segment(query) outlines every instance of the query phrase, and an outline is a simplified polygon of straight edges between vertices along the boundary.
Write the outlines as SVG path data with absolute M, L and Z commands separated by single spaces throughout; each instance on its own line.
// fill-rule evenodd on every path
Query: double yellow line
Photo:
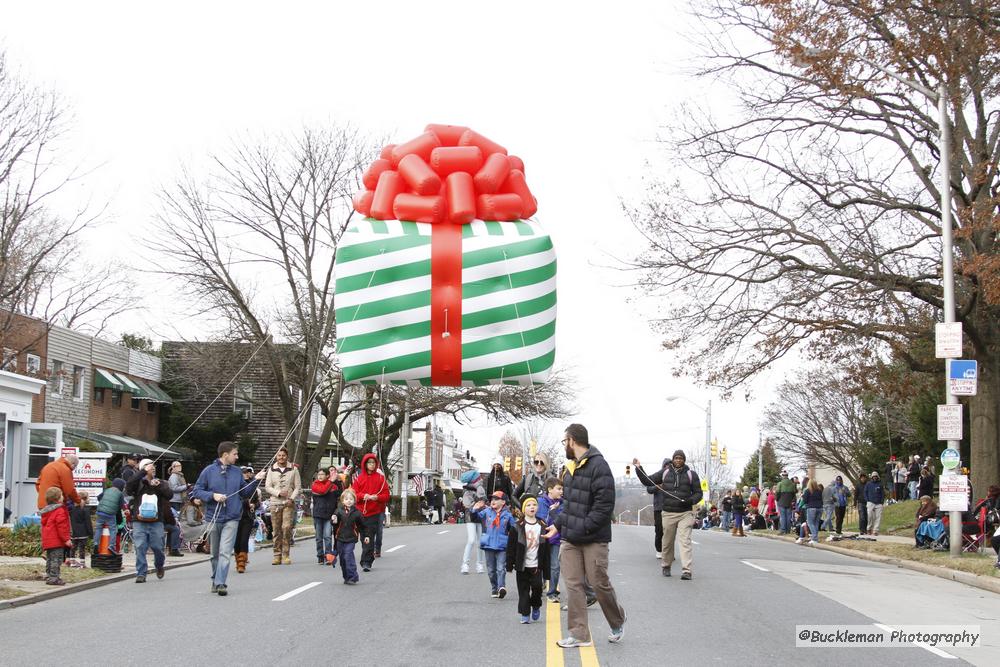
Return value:
M 556 643 L 561 637 L 562 629 L 560 610 L 560 603 L 549 602 L 545 603 L 546 644 L 546 667 L 564 667 L 564 653 L 567 649 L 560 648 Z M 599 667 L 596 651 L 592 640 L 592 645 L 588 647 L 579 647 L 581 663 L 582 667 Z

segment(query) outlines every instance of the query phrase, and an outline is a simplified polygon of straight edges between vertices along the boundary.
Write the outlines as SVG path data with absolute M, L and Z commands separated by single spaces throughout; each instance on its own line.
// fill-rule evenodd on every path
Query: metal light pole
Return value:
M 644 510 L 652 507 L 652 504 L 648 504 L 637 511 L 637 525 L 641 527 L 641 512 Z

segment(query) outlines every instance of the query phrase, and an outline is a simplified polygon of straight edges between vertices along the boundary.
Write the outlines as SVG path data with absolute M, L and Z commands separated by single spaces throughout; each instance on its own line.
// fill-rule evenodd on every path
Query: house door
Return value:
M 26 441 L 27 446 L 21 446 L 14 449 L 11 470 L 19 472 L 15 483 L 19 487 L 15 493 L 17 505 L 15 515 L 33 514 L 37 509 L 37 494 L 35 483 L 42 468 L 54 459 L 57 443 L 61 441 L 63 436 L 63 423 L 29 423 L 24 425 L 22 442 Z

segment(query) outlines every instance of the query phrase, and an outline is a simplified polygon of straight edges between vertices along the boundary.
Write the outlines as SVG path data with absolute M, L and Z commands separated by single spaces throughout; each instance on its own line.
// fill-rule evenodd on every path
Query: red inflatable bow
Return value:
M 423 134 L 403 144 L 386 146 L 362 177 L 365 189 L 354 196 L 354 209 L 363 215 L 382 220 L 395 219 L 427 223 L 448 222 L 465 225 L 475 219 L 509 221 L 531 217 L 537 211 L 537 203 L 527 186 L 523 162 L 517 156 L 509 156 L 505 148 L 468 128 L 459 126 L 428 124 Z

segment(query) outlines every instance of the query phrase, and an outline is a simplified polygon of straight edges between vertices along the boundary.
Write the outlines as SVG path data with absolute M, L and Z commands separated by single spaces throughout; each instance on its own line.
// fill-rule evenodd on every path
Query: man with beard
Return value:
M 626 615 L 618 601 L 607 572 L 609 547 L 612 535 L 611 524 L 615 501 L 615 484 L 611 470 L 601 453 L 590 445 L 587 429 L 579 424 L 571 424 L 566 429 L 563 443 L 566 448 L 567 463 L 564 478 L 564 510 L 546 532 L 545 538 L 553 537 L 558 531 L 562 541 L 560 557 L 562 578 L 566 582 L 568 613 L 568 636 L 556 642 L 561 648 L 569 648 L 593 645 L 587 618 L 585 581 L 589 582 L 596 591 L 597 600 L 611 628 L 608 642 L 616 643 L 622 640 Z

